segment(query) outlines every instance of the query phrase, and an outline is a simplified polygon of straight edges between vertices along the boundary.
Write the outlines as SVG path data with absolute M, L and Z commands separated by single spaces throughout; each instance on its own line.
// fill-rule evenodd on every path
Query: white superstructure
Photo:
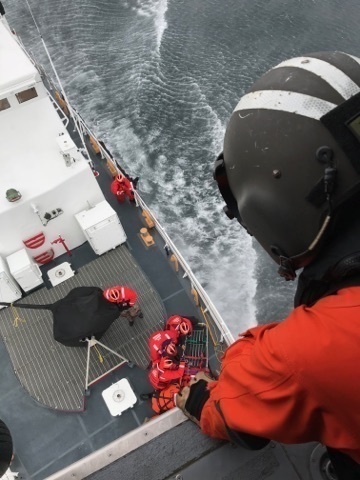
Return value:
M 56 110 L 41 80 L 39 73 L 22 49 L 15 36 L 8 28 L 4 20 L 0 18 L 0 127 L 2 134 L 2 141 L 0 147 L 0 255 L 5 257 L 24 247 L 24 241 L 43 235 L 44 242 L 29 242 L 26 246 L 33 258 L 40 256 L 52 250 L 55 257 L 65 252 L 62 244 L 52 244 L 60 235 L 64 238 L 68 247 L 72 249 L 84 242 L 85 237 L 74 216 L 74 215 L 103 201 L 104 197 L 89 165 L 84 157 L 74 144 Z M 11 189 L 17 190 L 22 197 L 18 200 L 11 202 L 6 198 L 6 192 Z

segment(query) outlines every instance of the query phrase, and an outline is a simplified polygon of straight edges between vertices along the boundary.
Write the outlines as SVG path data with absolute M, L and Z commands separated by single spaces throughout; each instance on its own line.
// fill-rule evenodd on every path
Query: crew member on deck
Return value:
M 111 184 L 110 188 L 112 193 L 116 196 L 119 202 L 124 202 L 125 198 L 129 198 L 130 201 L 134 201 L 134 195 L 133 186 L 130 180 L 123 174 L 119 173 L 115 178 Z
M 136 317 L 143 318 L 143 314 L 137 302 L 138 297 L 136 292 L 128 287 L 119 285 L 110 287 L 104 290 L 104 296 L 109 302 L 116 303 L 121 311 L 121 316 L 127 318 L 130 326 L 134 326 L 134 321 Z
M 214 176 L 226 204 L 225 211 L 229 218 L 235 218 L 259 243 L 279 266 L 279 274 L 286 280 L 294 280 L 298 269 L 303 269 L 298 282 L 294 309 L 285 320 L 251 328 L 227 349 L 223 358 L 219 377 L 215 382 L 200 375 L 177 396 L 177 405 L 210 436 L 231 440 L 249 448 L 260 449 L 271 440 L 287 443 L 319 442 L 326 446 L 338 480 L 360 480 L 360 246 L 360 59 L 340 52 L 320 52 L 285 61 L 262 76 L 241 99 L 231 117 L 225 134 L 224 149 L 216 160 Z

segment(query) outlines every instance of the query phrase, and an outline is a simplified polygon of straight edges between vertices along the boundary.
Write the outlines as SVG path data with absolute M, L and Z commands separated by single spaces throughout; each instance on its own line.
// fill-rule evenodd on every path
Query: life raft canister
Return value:
M 170 330 L 176 331 L 181 335 L 189 335 L 191 334 L 193 330 L 193 326 L 191 320 L 185 317 L 184 317 L 177 315 L 173 315 L 175 316 L 170 316 L 166 322 L 165 329 L 172 331 Z

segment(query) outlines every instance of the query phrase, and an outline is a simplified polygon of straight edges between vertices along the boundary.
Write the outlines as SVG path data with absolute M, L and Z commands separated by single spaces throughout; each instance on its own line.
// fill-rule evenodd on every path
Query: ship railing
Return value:
M 220 333 L 221 337 L 218 343 L 229 345 L 234 341 L 234 337 L 228 328 L 217 309 L 196 277 L 188 264 L 153 213 L 137 191 L 135 190 L 135 195 L 136 205 L 141 207 L 143 211 L 148 212 L 156 227 L 159 234 L 165 242 L 165 248 L 169 250 L 176 258 L 183 271 L 183 278 L 188 278 L 192 288 L 200 298 L 202 302 L 201 310 L 204 317 L 208 315 L 212 318 Z M 103 146 L 78 112 L 70 106 L 69 107 L 72 111 L 80 130 L 90 138 L 93 144 L 95 143 L 102 157 L 112 164 L 114 171 L 119 171 L 119 167 L 116 161 Z
M 195 289 L 201 300 L 204 307 L 202 311 L 204 315 L 209 314 L 215 322 L 223 338 L 220 342 L 224 342 L 228 345 L 234 341 L 234 338 L 221 316 L 217 309 L 200 283 L 197 279 L 192 270 L 180 252 L 170 238 L 165 230 L 147 205 L 136 190 L 135 192 L 136 200 L 143 210 L 147 211 L 150 214 L 158 232 L 165 242 L 165 248 L 169 249 L 176 257 L 184 273 L 182 278 L 188 278 L 191 284 L 192 290 Z
M 66 129 L 69 123 L 69 119 L 64 112 L 58 103 L 49 91 L 48 94 L 48 95 L 55 108 L 60 116 L 60 118 L 63 123 Z

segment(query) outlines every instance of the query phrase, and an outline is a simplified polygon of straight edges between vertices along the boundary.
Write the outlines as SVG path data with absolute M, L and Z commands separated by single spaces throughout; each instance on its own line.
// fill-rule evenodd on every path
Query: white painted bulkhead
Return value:
M 79 212 L 91 207 L 105 199 L 90 167 L 83 155 L 74 145 L 52 103 L 36 69 L 3 23 L 0 22 L 0 127 L 2 134 L 0 150 L 0 255 L 5 257 L 24 247 L 23 241 L 42 232 L 45 236 L 45 242 L 38 249 L 28 249 L 33 257 L 51 248 L 57 256 L 66 252 L 61 244 L 50 244 L 61 235 L 70 249 L 80 246 L 86 239 L 74 216 Z M 13 188 L 21 193 L 21 199 L 14 202 L 8 202 L 5 191 Z M 34 91 L 34 87 L 36 91 L 36 96 L 20 103 L 18 92 Z M 44 215 L 58 209 L 64 212 L 49 221 L 45 220 Z

